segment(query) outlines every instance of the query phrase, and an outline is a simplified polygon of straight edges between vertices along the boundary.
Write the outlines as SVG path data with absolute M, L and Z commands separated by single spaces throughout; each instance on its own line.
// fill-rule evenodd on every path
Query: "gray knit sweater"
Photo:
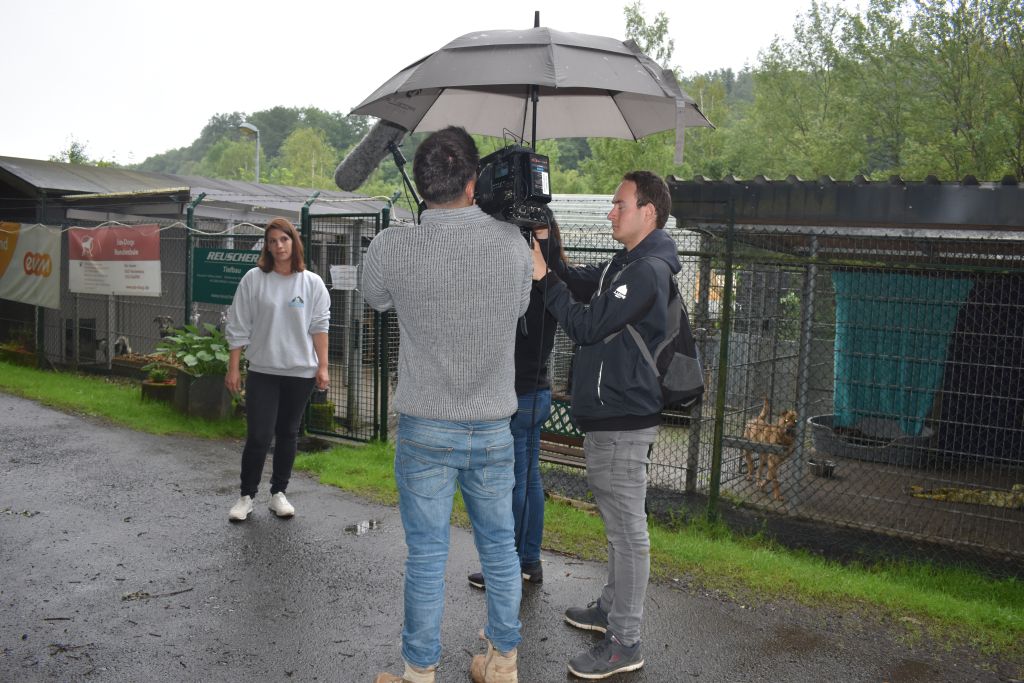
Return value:
M 514 366 L 515 326 L 530 302 L 532 262 L 528 246 L 515 226 L 493 219 L 475 206 L 457 209 L 431 209 L 423 212 L 420 226 L 394 226 L 383 231 L 372 240 L 364 260 L 361 287 L 364 300 L 376 310 L 396 309 L 400 333 L 398 384 L 392 407 L 398 412 L 424 418 L 451 421 L 495 420 L 510 417 L 517 409 Z

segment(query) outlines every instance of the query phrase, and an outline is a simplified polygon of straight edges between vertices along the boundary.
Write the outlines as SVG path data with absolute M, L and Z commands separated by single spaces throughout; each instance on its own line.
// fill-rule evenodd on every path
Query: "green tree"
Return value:
M 309 127 L 302 127 L 293 131 L 280 147 L 280 153 L 274 162 L 273 166 L 290 169 L 293 186 L 321 189 L 336 189 L 333 178 L 334 171 L 339 160 L 336 150 L 328 143 L 326 133 L 322 130 Z
M 653 59 L 664 68 L 671 68 L 671 59 L 674 52 L 674 40 L 669 37 L 669 20 L 663 11 L 659 12 L 652 21 L 648 21 L 644 15 L 641 1 L 637 0 L 623 9 L 626 19 L 626 37 L 636 42 L 641 51 Z
M 91 159 L 88 157 L 85 144 L 72 137 L 69 141 L 67 147 L 55 155 L 50 156 L 49 161 L 74 164 L 87 165 L 92 163 Z
M 918 177 L 931 173 L 944 177 L 959 178 L 968 173 L 987 178 L 998 172 L 998 138 L 1000 133 L 996 113 L 998 105 L 991 95 L 999 89 L 1000 65 L 995 63 L 988 21 L 990 3 L 978 0 L 918 0 L 918 8 L 911 23 L 920 43 L 914 64 L 915 75 L 922 88 L 907 128 L 911 139 L 905 169 Z
M 198 164 L 195 170 L 196 174 L 208 177 L 232 180 L 255 181 L 255 156 L 253 143 L 229 139 L 225 137 L 214 144 Z
M 1000 129 L 1002 142 L 999 154 L 1005 160 L 1007 173 L 1016 177 L 1018 181 L 1024 180 L 1024 5 L 1018 0 L 995 0 L 991 5 L 990 25 L 993 33 L 995 63 L 1002 66 L 1000 70 L 1005 76 L 999 89 L 1002 106 L 997 106 L 997 125 Z
M 777 38 L 761 56 L 761 63 L 755 71 L 755 100 L 747 116 L 737 123 L 735 134 L 730 136 L 730 157 L 735 161 L 739 175 L 750 176 L 762 173 L 770 177 L 835 175 L 849 178 L 865 169 L 864 145 L 851 121 L 851 101 L 848 84 L 852 76 L 852 66 L 843 40 L 848 31 L 849 14 L 840 6 L 832 6 L 812 0 L 811 7 L 794 25 L 794 41 L 785 42 Z
M 910 32 L 905 0 L 871 0 L 864 15 L 850 17 L 848 28 L 848 43 L 851 57 L 857 66 L 852 69 L 853 77 L 847 83 L 851 100 L 856 104 L 850 108 L 851 124 L 860 131 L 859 139 L 864 140 L 865 174 L 881 179 L 902 169 L 906 140 L 906 127 L 912 103 L 919 95 L 919 87 L 908 65 L 913 63 L 915 52 L 913 36 Z

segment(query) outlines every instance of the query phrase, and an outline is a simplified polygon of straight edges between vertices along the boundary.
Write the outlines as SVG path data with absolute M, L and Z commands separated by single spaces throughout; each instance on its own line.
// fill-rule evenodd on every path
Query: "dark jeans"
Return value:
M 242 455 L 240 495 L 256 496 L 270 442 L 274 439 L 273 469 L 271 479 L 271 494 L 286 491 L 296 454 L 298 431 L 305 408 L 314 386 L 315 379 L 248 372 L 246 379 L 246 399 L 247 439 Z

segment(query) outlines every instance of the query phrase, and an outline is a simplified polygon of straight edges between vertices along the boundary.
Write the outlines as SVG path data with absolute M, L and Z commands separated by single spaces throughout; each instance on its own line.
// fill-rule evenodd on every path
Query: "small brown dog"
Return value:
M 747 480 L 755 480 L 759 488 L 763 488 L 768 481 L 772 481 L 772 496 L 777 501 L 783 501 L 777 476 L 778 467 L 793 451 L 795 444 L 795 428 L 797 421 L 797 413 L 792 410 L 785 410 L 774 423 L 769 421 L 770 411 L 768 398 L 766 395 L 761 413 L 746 423 L 743 435 L 747 440 L 764 444 L 784 447 L 784 453 L 770 452 L 759 452 L 759 463 L 756 479 L 754 475 L 753 449 L 743 450 L 747 465 Z M 763 479 L 766 467 L 768 476 Z

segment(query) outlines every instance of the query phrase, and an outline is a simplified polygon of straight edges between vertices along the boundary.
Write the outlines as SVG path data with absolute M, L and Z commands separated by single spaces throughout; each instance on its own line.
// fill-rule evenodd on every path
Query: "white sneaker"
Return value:
M 229 520 L 234 522 L 241 521 L 245 521 L 253 509 L 253 501 L 252 497 L 246 495 L 242 495 L 229 511 Z
M 269 504 L 269 508 L 276 516 L 284 518 L 292 517 L 295 513 L 295 509 L 288 501 L 283 492 L 278 492 L 272 496 Z

